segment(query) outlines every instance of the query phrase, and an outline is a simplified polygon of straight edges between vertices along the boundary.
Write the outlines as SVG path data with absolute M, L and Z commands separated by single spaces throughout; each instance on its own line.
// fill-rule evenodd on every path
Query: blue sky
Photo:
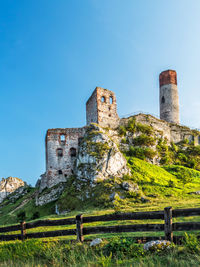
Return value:
M 100 86 L 112 90 L 117 94 L 118 112 L 120 116 L 139 111 L 147 112 L 159 116 L 158 98 L 159 94 L 158 76 L 161 71 L 171 68 L 177 70 L 180 101 L 180 115 L 182 124 L 200 128 L 199 112 L 200 104 L 200 0 L 194 0 L 100 0 L 0 0 L 0 118 L 1 132 L 0 145 L 1 149 L 0 158 L 0 177 L 12 176 L 21 178 L 33 185 L 45 170 L 45 148 L 44 143 L 45 133 L 48 128 L 76 127 L 85 125 L 85 103 L 96 86 Z

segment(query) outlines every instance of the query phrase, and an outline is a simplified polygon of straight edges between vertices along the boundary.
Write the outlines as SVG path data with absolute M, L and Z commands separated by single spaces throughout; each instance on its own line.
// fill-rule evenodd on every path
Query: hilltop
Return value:
M 0 210 L 1 214 L 0 223 L 13 223 L 19 220 L 21 214 L 25 216 L 26 220 L 30 220 L 50 215 L 69 214 L 80 211 L 94 212 L 93 210 L 110 210 L 118 211 L 126 209 L 129 210 L 139 210 L 144 208 L 153 209 L 162 208 L 169 205 L 176 207 L 186 207 L 199 205 L 200 191 L 200 145 L 195 145 L 193 141 L 186 139 L 176 143 L 170 141 L 165 137 L 165 133 L 157 129 L 152 125 L 142 123 L 138 121 L 138 115 L 125 120 L 115 129 L 111 129 L 107 127 L 102 127 L 97 124 L 92 124 L 85 129 L 85 136 L 80 140 L 79 148 L 74 165 L 74 174 L 69 177 L 66 182 L 61 182 L 51 187 L 40 190 L 40 186 L 33 188 L 28 186 L 20 180 L 18 180 L 21 189 L 14 190 L 5 198 L 1 204 Z M 150 116 L 142 115 L 148 122 L 153 120 Z M 187 128 L 191 135 L 200 133 Z M 6 179 L 12 184 L 11 178 Z M 3 179 L 2 184 L 6 182 Z

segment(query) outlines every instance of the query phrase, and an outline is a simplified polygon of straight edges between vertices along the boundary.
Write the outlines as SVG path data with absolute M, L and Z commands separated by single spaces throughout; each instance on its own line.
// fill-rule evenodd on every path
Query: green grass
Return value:
M 174 209 L 179 208 L 185 208 L 200 207 L 200 195 L 190 194 L 189 193 L 200 190 L 200 172 L 181 166 L 168 166 L 162 167 L 153 165 L 145 161 L 132 157 L 127 157 L 128 163 L 132 171 L 132 175 L 126 178 L 134 182 L 138 183 L 140 188 L 150 202 L 146 203 L 132 199 L 126 199 L 126 202 L 121 204 L 120 211 L 127 212 L 162 210 L 168 206 L 172 206 Z M 34 212 L 38 211 L 40 215 L 40 219 L 58 219 L 75 217 L 76 215 L 81 213 L 85 216 L 92 215 L 102 215 L 116 212 L 114 208 L 96 207 L 90 204 L 83 204 L 81 209 L 76 209 L 64 215 L 54 215 L 56 201 L 40 207 L 36 207 L 31 197 L 34 192 L 34 188 L 27 195 L 20 198 L 15 203 L 11 203 L 7 200 L 3 202 L 3 207 L 1 208 L 0 225 L 8 225 L 17 223 L 17 215 L 20 210 L 18 210 L 12 213 L 13 209 L 15 209 L 27 198 L 31 199 L 23 207 L 23 209 L 26 213 L 26 221 L 32 221 L 32 216 Z M 148 220 L 146 221 L 124 221 L 102 222 L 97 222 L 89 224 L 85 224 L 84 227 L 90 226 L 106 226 L 124 224 L 153 223 L 164 223 L 160 220 Z M 28 229 L 26 233 L 39 232 L 67 229 L 74 229 L 76 225 L 71 225 L 69 226 L 41 227 L 32 229 Z M 150 233 L 128 233 L 127 236 L 159 236 L 164 234 L 162 233 L 148 232 Z M 191 222 L 199 221 L 200 217 L 177 218 L 173 219 L 174 222 L 192 221 Z M 181 179 L 182 174 L 189 176 L 190 182 L 185 184 Z M 111 234 L 105 234 L 103 235 L 87 236 L 86 239 L 90 239 L 96 236 L 111 237 Z M 69 237 L 64 237 L 52 238 L 53 240 L 68 239 L 75 238 L 75 236 L 71 236 Z M 8 234 L 19 234 L 19 230 L 18 232 L 11 232 Z M 171 180 L 173 183 L 173 187 L 169 186 Z
M 31 240 L 23 242 L 18 241 L 6 243 L 0 243 L 0 266 L 11 266 L 15 267 L 22 266 L 36 266 L 38 267 L 43 266 L 47 267 L 48 266 L 87 266 L 91 267 L 98 266 L 106 267 L 113 266 L 136 266 L 140 267 L 145 266 L 154 266 L 158 267 L 165 266 L 178 266 L 182 267 L 189 266 L 200 266 L 200 257 L 199 244 L 195 239 L 190 237 L 186 244 L 182 246 L 175 246 L 163 251 L 158 249 L 152 252 L 144 251 L 142 245 L 133 244 L 132 239 L 122 236 L 124 237 L 107 240 L 105 238 L 102 243 L 95 247 L 90 247 L 88 242 L 82 244 L 74 242 L 73 243 L 64 241 L 56 242 L 43 242 L 40 240 Z
M 155 194 L 156 198 L 156 202 L 158 202 L 162 203 L 167 198 L 168 203 L 177 205 L 176 202 L 180 203 L 180 199 L 183 206 L 186 200 L 189 206 L 190 202 L 199 204 L 200 197 L 196 195 L 190 195 L 189 193 L 200 190 L 200 172 L 186 167 L 180 166 L 170 166 L 160 167 L 136 158 L 128 157 L 128 162 L 132 172 L 132 179 L 139 184 L 145 194 L 146 195 L 151 194 Z M 155 202 L 151 199 L 152 203 Z

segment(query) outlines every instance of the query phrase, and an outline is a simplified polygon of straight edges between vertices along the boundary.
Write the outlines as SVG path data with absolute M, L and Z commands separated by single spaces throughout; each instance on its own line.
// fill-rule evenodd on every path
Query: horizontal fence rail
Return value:
M 160 239 L 160 238 L 179 243 L 183 236 L 173 236 L 173 231 L 191 231 L 200 230 L 200 222 L 181 222 L 173 223 L 171 219 L 179 217 L 200 216 L 200 208 L 180 209 L 172 209 L 171 207 L 167 207 L 162 211 L 135 212 L 127 213 L 118 213 L 96 216 L 88 216 L 84 217 L 81 213 L 74 218 L 72 218 L 53 220 L 40 220 L 33 222 L 25 223 L 27 222 L 21 222 L 20 224 L 11 226 L 0 227 L 0 241 L 21 240 L 32 238 L 44 238 L 66 236 L 72 236 L 77 238 L 77 241 L 84 242 L 84 236 L 95 234 L 101 234 L 135 232 L 164 232 L 165 236 L 161 237 L 133 237 L 138 242 L 144 242 L 152 240 Z M 35 228 L 49 226 L 47 227 L 56 226 L 69 226 L 74 225 L 74 229 L 67 229 L 51 231 L 27 233 L 26 230 Z M 164 220 L 164 224 L 160 223 L 137 224 L 131 223 L 127 225 L 120 225 L 120 221 L 133 221 L 135 220 Z M 112 221 L 117 221 L 118 225 L 89 227 L 91 226 L 84 225 L 96 222 L 109 222 Z M 19 231 L 21 233 L 13 234 L 2 234 L 4 233 L 15 232 Z
M 134 225 L 125 225 L 109 226 L 91 227 L 84 228 L 83 230 L 83 234 L 87 235 L 91 234 L 102 233 L 114 233 L 131 232 L 135 232 L 160 231 L 164 231 L 164 225 L 162 224 L 136 224 Z
M 156 219 L 163 219 L 164 217 L 164 212 L 162 211 L 154 211 L 150 212 L 137 212 L 129 213 L 117 214 L 113 214 L 98 216 L 83 217 L 83 223 L 88 223 L 100 221 L 107 221 L 126 220 L 137 220 Z

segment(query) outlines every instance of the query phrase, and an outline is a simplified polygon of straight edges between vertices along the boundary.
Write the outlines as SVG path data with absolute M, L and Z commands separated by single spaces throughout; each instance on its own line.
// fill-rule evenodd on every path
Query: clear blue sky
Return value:
M 119 115 L 124 115 L 138 111 L 148 112 L 157 115 L 159 114 L 158 95 L 159 97 L 158 76 L 161 71 L 171 68 L 177 70 L 180 101 L 181 123 L 195 127 L 200 128 L 199 112 L 200 106 L 200 0 L 195 0 L 101 0 L 0 0 L 0 123 L 1 127 L 0 144 L 0 177 L 6 177 L 11 176 L 18 177 L 34 185 L 39 177 L 45 170 L 45 148 L 44 144 L 45 132 L 49 128 L 85 126 L 85 102 L 97 85 L 115 91 L 117 98 Z

